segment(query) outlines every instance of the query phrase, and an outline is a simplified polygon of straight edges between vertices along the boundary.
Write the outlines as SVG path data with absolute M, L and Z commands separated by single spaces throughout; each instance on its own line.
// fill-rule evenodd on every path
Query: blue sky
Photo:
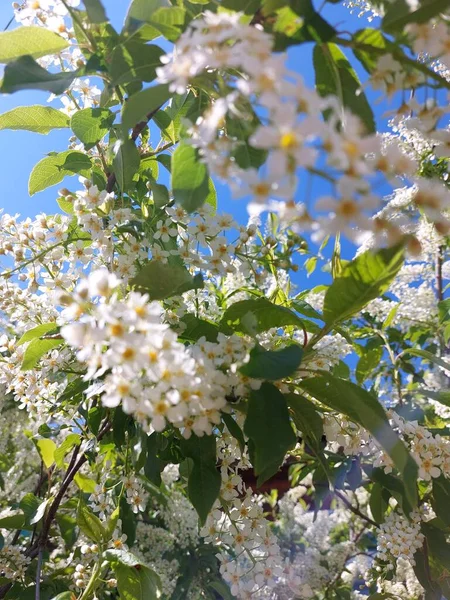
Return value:
M 29 175 L 34 165 L 48 153 L 52 151 L 63 151 L 67 149 L 67 141 L 70 133 L 68 129 L 54 131 L 45 136 L 24 131 L 0 131 L 0 148 L 1 164 L 0 171 L 2 179 L 0 205 L 6 212 L 31 217 L 40 212 L 54 213 L 59 209 L 56 203 L 57 191 L 63 184 L 48 189 L 29 198 L 27 187 Z M 314 85 L 314 74 L 312 66 L 312 44 L 305 44 L 289 51 L 288 66 L 293 70 L 300 72 L 308 84 Z M 33 104 L 47 105 L 48 93 L 38 91 L 23 91 L 10 95 L 0 95 L 0 114 L 15 107 Z M 328 4 L 322 14 L 333 24 L 339 23 L 342 29 L 353 30 L 367 26 L 366 22 L 350 14 L 346 9 L 339 5 Z M 218 186 L 218 194 L 219 210 L 230 212 L 241 222 L 245 222 L 247 218 L 244 201 L 233 201 L 225 186 Z M 115 27 L 120 29 L 128 4 L 128 0 L 103 0 L 107 13 Z M 0 31 L 6 26 L 13 13 L 11 4 L 5 0 L 0 1 Z M 74 177 L 66 180 L 65 185 L 73 190 L 77 189 L 78 183 Z M 375 105 L 377 121 L 381 125 L 380 115 L 386 106 Z M 312 279 L 316 285 L 324 281 L 324 275 L 319 272 Z M 360 65 L 351 60 L 362 79 L 366 77 Z M 353 253 L 353 248 L 348 244 L 342 249 L 349 258 Z M 321 193 L 321 183 L 315 180 L 313 194 Z M 369 101 L 375 98 L 368 89 Z M 322 192 L 329 193 L 329 189 L 324 188 Z M 59 107 L 58 100 L 52 105 Z

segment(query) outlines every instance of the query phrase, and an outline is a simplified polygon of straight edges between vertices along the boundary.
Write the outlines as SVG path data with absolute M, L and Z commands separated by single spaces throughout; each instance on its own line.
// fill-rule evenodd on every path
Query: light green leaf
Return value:
M 250 353 L 250 360 L 239 369 L 240 374 L 248 377 L 273 381 L 285 378 L 290 376 L 297 370 L 301 363 L 303 352 L 302 348 L 296 344 L 292 344 L 284 348 L 277 350 L 266 350 L 262 347 L 258 345 L 254 347 Z
M 64 343 L 64 339 L 56 339 L 33 339 L 26 348 L 22 361 L 21 370 L 24 371 L 30 370 L 36 367 L 40 359 L 51 350 Z
M 170 3 L 166 0 L 133 0 L 130 6 L 127 16 L 127 20 L 133 19 L 139 21 L 151 21 L 153 14 L 154 16 L 155 11 L 162 7 L 170 7 Z
M 54 457 L 56 465 L 61 469 L 64 465 L 64 459 L 67 454 L 71 451 L 74 446 L 78 446 L 80 443 L 80 436 L 74 433 L 68 435 L 64 440 L 60 446 L 55 450 Z
M 43 27 L 31 26 L 19 27 L 10 31 L 5 31 L 0 33 L 0 63 L 8 63 L 22 56 L 27 55 L 37 58 L 51 54 L 56 54 L 68 46 L 68 42 L 57 34 Z
M 138 171 L 140 162 L 140 154 L 134 143 L 131 139 L 126 140 L 126 141 L 119 143 L 113 162 L 113 169 L 116 176 L 117 183 L 122 191 L 127 190 L 131 184 L 135 173 Z
M 51 467 L 55 463 L 54 457 L 56 446 L 55 442 L 53 440 L 46 438 L 35 440 L 35 444 L 42 460 L 44 464 L 47 469 Z
M 258 477 L 257 484 L 258 486 L 276 473 L 281 465 L 288 450 L 294 447 L 297 440 L 290 422 L 288 409 L 285 397 L 281 393 L 274 385 L 264 382 L 259 390 L 253 390 L 250 395 L 247 415 L 244 426 L 244 432 L 250 438 L 254 449 L 252 461 L 255 472 Z
M 17 347 L 27 342 L 40 337 L 52 331 L 57 331 L 57 327 L 56 323 L 46 323 L 37 326 L 29 330 L 21 337 L 17 343 Z
M 209 180 L 206 166 L 200 159 L 197 150 L 189 145 L 181 143 L 176 149 L 172 156 L 171 186 L 175 202 L 181 205 L 187 212 L 191 213 L 204 204 L 209 194 Z
M 50 107 L 37 105 L 32 106 L 18 107 L 13 109 L 1 115 L 0 116 L 0 130 L 6 129 L 17 130 L 25 130 L 41 134 L 48 134 L 51 130 L 69 127 L 69 117 L 60 111 Z
M 376 128 L 372 109 L 364 93 L 361 89 L 361 84 L 357 75 L 350 63 L 337 45 L 330 43 L 325 44 L 317 44 L 314 48 L 313 56 L 316 82 L 316 88 L 319 94 L 324 97 L 331 95 L 336 96 L 343 106 L 359 117 L 369 133 L 374 133 Z
M 188 484 L 188 495 L 200 518 L 202 525 L 206 520 L 207 516 L 219 494 L 221 483 L 221 477 L 219 472 L 216 467 L 216 438 L 212 435 L 206 435 L 199 437 L 193 434 L 189 439 L 181 439 L 181 450 L 184 456 L 193 460 L 193 468 L 189 475 Z
M 151 299 L 158 300 L 181 294 L 191 289 L 196 289 L 203 286 L 203 282 L 201 276 L 197 275 L 193 277 L 184 266 L 167 263 L 165 264 L 157 260 L 152 260 L 145 265 L 131 281 L 131 284 L 140 290 L 149 294 Z
M 450 363 L 447 362 L 436 356 L 430 352 L 425 350 L 411 348 L 406 350 L 402 352 L 402 356 L 407 354 L 415 356 L 421 357 L 432 363 L 436 364 L 446 370 L 450 371 Z
M 78 472 L 74 477 L 74 481 L 78 488 L 85 493 L 89 493 L 90 494 L 94 492 L 96 486 L 96 482 L 94 479 L 90 478 L 82 473 Z
M 81 142 L 85 145 L 86 149 L 90 149 L 104 137 L 109 131 L 114 121 L 115 117 L 113 113 L 108 109 L 104 108 L 86 108 L 75 112 L 71 119 L 70 124 L 71 129 Z
M 169 89 L 168 85 L 157 85 L 138 92 L 129 97 L 123 108 L 122 117 L 122 125 L 125 133 L 138 123 L 146 119 L 148 115 L 163 105 L 173 94 Z
M 81 531 L 91 540 L 98 544 L 103 542 L 105 538 L 105 531 L 100 520 L 84 503 L 80 498 L 77 510 L 77 524 Z
M 290 326 L 301 328 L 303 323 L 301 319 L 292 311 L 282 306 L 274 304 L 265 298 L 255 298 L 257 299 L 243 300 L 232 304 L 225 312 L 220 323 L 221 329 L 247 333 L 246 319 L 247 315 L 253 316 L 254 333 L 260 333 L 269 329 Z
M 160 59 L 165 53 L 161 48 L 155 45 L 150 45 L 133 41 L 116 46 L 112 54 L 109 66 L 109 71 L 113 80 L 111 85 L 123 85 L 136 80 L 141 81 L 150 82 L 154 80 L 156 76 L 156 68 L 162 65 Z
M 369 431 L 392 459 L 403 480 L 408 498 L 412 506 L 417 506 L 417 491 L 416 484 L 418 466 L 408 452 L 407 448 L 390 427 L 385 411 L 376 398 L 370 393 L 349 381 L 343 380 L 328 374 L 323 375 L 301 381 L 300 387 L 322 403 L 343 414 Z
M 107 16 L 104 8 L 100 0 L 84 0 L 84 3 L 89 21 L 93 23 L 103 23 L 109 21 Z
M 28 186 L 29 194 L 32 195 L 62 181 L 64 177 L 78 173 L 87 177 L 92 166 L 90 158 L 85 154 L 81 152 L 69 150 L 64 152 L 47 156 L 36 164 L 31 173 Z
M 352 261 L 345 265 L 340 276 L 335 279 L 325 295 L 323 315 L 327 325 L 331 326 L 350 317 L 358 312 L 372 300 L 381 295 L 387 290 L 403 264 L 403 249 L 398 247 L 383 249 L 376 252 L 368 251 L 360 255 Z

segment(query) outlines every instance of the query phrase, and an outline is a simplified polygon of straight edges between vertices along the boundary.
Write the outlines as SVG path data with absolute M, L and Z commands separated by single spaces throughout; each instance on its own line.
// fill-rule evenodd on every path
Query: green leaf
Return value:
M 74 481 L 78 488 L 85 493 L 93 493 L 95 489 L 96 485 L 96 481 L 90 478 L 82 473 L 78 472 L 74 477 Z
M 65 591 L 52 598 L 51 600 L 76 600 L 76 597 L 74 593 L 70 591 Z
M 154 80 L 156 76 L 156 68 L 161 66 L 161 58 L 165 53 L 161 48 L 155 45 L 150 45 L 133 41 L 129 41 L 116 47 L 112 54 L 109 69 L 112 79 L 112 86 L 123 85 L 136 80 L 141 81 L 150 82 Z
M 56 444 L 53 440 L 46 438 L 35 440 L 35 444 L 42 460 L 44 464 L 47 469 L 53 465 L 55 461 L 54 456 L 56 448 Z
M 47 323 L 39 325 L 29 330 L 24 334 L 22 336 L 17 343 L 17 347 L 36 338 L 38 338 L 50 332 L 54 332 L 58 330 L 56 323 Z
M 133 20 L 142 21 L 146 22 L 151 20 L 156 10 L 162 7 L 166 7 L 171 6 L 167 0 L 132 0 L 132 1 L 127 14 L 127 20 Z
M 55 54 L 68 47 L 68 42 L 57 34 L 43 27 L 31 26 L 19 27 L 10 31 L 5 31 L 0 33 L 0 63 L 8 63 L 15 60 L 20 57 L 27 55 L 37 58 L 51 54 Z
M 245 446 L 245 439 L 242 431 L 240 427 L 234 418 L 230 414 L 222 412 L 222 419 L 231 435 L 238 441 L 241 452 L 244 452 Z
M 356 369 L 356 379 L 359 384 L 363 383 L 367 378 L 380 363 L 383 352 L 382 347 L 376 347 L 365 351 L 359 360 Z
M 149 436 L 147 437 L 146 444 L 146 461 L 144 465 L 144 471 L 146 478 L 158 487 L 161 485 L 161 473 L 167 463 L 159 458 L 158 453 L 160 449 L 164 448 L 167 443 L 166 438 L 158 432 L 154 432 Z
M 84 4 L 88 18 L 91 23 L 103 23 L 109 21 L 107 16 L 104 8 L 100 0 L 84 0 Z
M 274 28 L 276 32 L 275 39 L 275 50 L 279 51 L 283 50 L 292 45 L 313 41 L 320 42 L 327 42 L 336 36 L 336 31 L 315 9 L 311 0 L 294 0 L 289 3 L 289 7 L 282 8 L 278 12 L 278 17 Z M 291 15 L 292 12 L 297 14 L 302 19 L 298 19 L 300 27 L 296 26 L 295 20 Z
M 0 529 L 21 529 L 25 522 L 25 515 L 21 513 L 15 514 L 10 516 L 6 516 L 0 519 Z
M 226 332 L 232 330 L 248 334 L 249 328 L 255 333 L 259 333 L 274 328 L 279 328 L 288 326 L 303 327 L 303 321 L 292 311 L 285 307 L 274 304 L 265 298 L 261 298 L 244 300 L 232 304 L 225 312 L 220 323 L 220 328 Z
M 28 493 L 20 500 L 19 506 L 23 512 L 25 516 L 25 524 L 28 529 L 33 525 L 39 522 L 44 516 L 47 506 L 50 502 L 50 498 L 43 501 L 32 493 Z
M 253 465 L 255 473 L 258 477 L 257 484 L 258 486 L 276 473 L 281 465 L 288 450 L 294 447 L 296 438 L 290 422 L 288 409 L 285 397 L 281 393 L 273 384 L 263 383 L 260 389 L 251 391 L 244 428 L 244 432 L 253 443 L 254 449 Z
M 91 540 L 98 544 L 102 543 L 105 538 L 105 531 L 100 520 L 84 503 L 81 498 L 77 510 L 77 517 L 76 515 L 77 524 L 81 531 Z
M 159 578 L 154 571 L 143 565 L 139 565 L 136 567 L 132 567 L 117 563 L 114 566 L 114 571 L 117 582 L 117 587 L 121 599 L 126 600 L 157 600 L 160 596 L 160 583 Z
M 24 353 L 21 368 L 22 371 L 31 370 L 37 366 L 40 359 L 51 350 L 64 343 L 64 339 L 34 339 L 29 344 Z
M 430 352 L 425 350 L 412 348 L 408 348 L 402 352 L 401 357 L 407 354 L 415 356 L 421 357 L 432 363 L 436 364 L 446 370 L 450 370 L 450 363 L 443 360 L 437 356 Z
M 288 405 L 291 411 L 293 420 L 298 430 L 311 441 L 316 448 L 322 448 L 323 426 L 322 418 L 316 409 L 313 403 L 303 396 L 292 393 L 286 396 Z
M 190 340 L 197 341 L 202 337 L 205 337 L 208 342 L 216 342 L 219 330 L 215 324 L 209 321 L 197 318 L 194 314 L 188 313 L 181 318 L 181 321 L 185 326 L 180 336 L 181 338 Z
M 402 31 L 408 23 L 424 23 L 429 21 L 441 13 L 445 13 L 450 6 L 450 0 L 421 0 L 420 5 L 417 9 L 412 11 L 408 3 L 404 0 L 398 0 L 390 4 L 382 21 L 382 28 L 386 31 L 391 32 L 398 31 Z
M 416 484 L 418 466 L 408 452 L 406 447 L 391 428 L 384 409 L 373 395 L 351 382 L 337 378 L 329 374 L 324 374 L 313 378 L 302 380 L 299 386 L 320 402 L 345 415 L 369 431 L 385 451 L 389 455 L 400 474 L 404 483 L 407 496 L 412 506 L 417 506 L 417 491 Z
M 292 344 L 284 348 L 277 350 L 266 350 L 262 347 L 258 345 L 251 350 L 249 362 L 240 367 L 239 372 L 245 376 L 258 379 L 270 380 L 274 381 L 288 377 L 297 370 L 301 363 L 303 352 L 302 348 L 296 344 Z
M 129 97 L 124 106 L 122 114 L 122 125 L 125 132 L 138 123 L 147 118 L 148 115 L 163 105 L 173 94 L 169 89 L 168 85 L 157 85 L 141 91 Z
M 173 195 L 175 202 L 179 204 L 189 213 L 194 211 L 205 203 L 209 193 L 209 180 L 206 166 L 200 159 L 197 150 L 191 146 L 181 143 L 176 149 L 172 156 L 172 163 L 171 184 Z
M 131 281 L 131 284 L 141 291 L 149 294 L 151 299 L 158 300 L 181 294 L 192 289 L 197 289 L 203 286 L 202 277 L 197 275 L 193 277 L 185 267 L 180 265 L 167 263 L 165 264 L 157 260 L 152 260 L 145 265 Z
M 357 31 L 353 36 L 353 40 L 358 44 L 362 45 L 363 49 L 356 47 L 353 50 L 356 57 L 361 63 L 366 71 L 370 74 L 376 70 L 379 57 L 379 53 L 371 51 L 371 48 L 387 51 L 388 43 L 387 41 L 379 29 L 369 28 Z
M 348 109 L 361 119 L 368 133 L 375 133 L 376 128 L 372 109 L 364 93 L 361 89 L 361 84 L 356 73 L 343 53 L 336 44 L 330 43 L 326 44 L 317 44 L 314 49 L 313 56 L 317 92 L 324 97 L 331 95 L 337 96 L 342 106 Z
M 92 166 L 90 158 L 85 154 L 81 152 L 69 150 L 64 152 L 47 156 L 36 164 L 31 173 L 29 180 L 28 188 L 30 196 L 49 187 L 57 184 L 62 181 L 64 177 L 78 173 L 87 177 Z
M 434 478 L 432 484 L 433 494 L 432 505 L 436 515 L 444 521 L 450 527 L 450 514 L 449 510 L 450 502 L 450 482 L 442 474 L 439 478 Z
M 71 550 L 76 541 L 77 537 L 76 519 L 72 516 L 68 514 L 60 512 L 60 513 L 56 515 L 56 519 L 60 532 L 65 544 L 66 550 Z
M 24 56 L 6 65 L 2 82 L 0 88 L 0 93 L 10 94 L 21 90 L 32 89 L 47 91 L 59 96 L 69 87 L 72 82 L 78 75 L 78 71 L 51 73 L 42 68 L 34 59 L 29 56 Z
M 54 457 L 56 465 L 61 469 L 64 465 L 64 459 L 67 454 L 76 446 L 80 445 L 81 440 L 80 435 L 74 433 L 68 435 L 64 440 L 60 446 L 55 450 Z
M 6 129 L 17 130 L 25 130 L 41 134 L 48 134 L 51 130 L 69 127 L 69 117 L 60 111 L 50 107 L 37 105 L 23 107 L 18 107 L 0 115 L 0 130 Z
M 369 503 L 370 509 L 374 520 L 379 524 L 383 523 L 385 511 L 387 510 L 388 504 L 383 497 L 383 489 L 380 483 L 375 482 L 372 487 Z
M 71 119 L 70 124 L 71 129 L 81 142 L 85 145 L 86 149 L 90 149 L 104 137 L 109 131 L 114 121 L 115 117 L 113 113 L 108 109 L 104 108 L 86 108 L 75 112 Z
M 127 190 L 131 184 L 135 173 L 138 171 L 140 162 L 140 154 L 133 140 L 129 139 L 119 143 L 113 162 L 113 170 L 116 176 L 117 183 L 122 191 Z
M 184 456 L 193 460 L 193 468 L 189 475 L 188 484 L 188 494 L 191 501 L 199 516 L 201 523 L 204 523 L 212 507 L 220 492 L 221 480 L 220 474 L 216 467 L 216 438 L 212 435 L 205 435 L 201 437 L 192 434 L 190 438 L 181 440 L 181 450 Z
M 403 249 L 398 247 L 383 249 L 376 252 L 368 251 L 360 255 L 352 261 L 344 266 L 342 273 L 335 279 L 325 295 L 323 312 L 326 323 L 330 327 L 339 322 L 344 320 L 357 313 L 372 300 L 381 295 L 387 290 L 402 266 L 403 262 Z

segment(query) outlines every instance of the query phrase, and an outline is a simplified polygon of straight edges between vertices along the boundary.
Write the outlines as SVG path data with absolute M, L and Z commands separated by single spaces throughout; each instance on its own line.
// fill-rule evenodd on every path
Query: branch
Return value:
M 373 520 L 351 504 L 351 503 L 342 493 L 335 489 L 334 493 L 345 505 L 350 511 L 372 525 L 378 528 L 378 524 Z

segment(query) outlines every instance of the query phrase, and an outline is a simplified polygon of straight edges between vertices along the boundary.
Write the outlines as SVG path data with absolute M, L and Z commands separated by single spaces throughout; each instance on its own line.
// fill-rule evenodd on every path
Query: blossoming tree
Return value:
M 30 196 L 64 181 L 66 187 L 55 193 L 55 215 L 39 214 L 34 220 L 0 215 L 1 289 L 0 597 L 18 600 L 289 599 L 450 600 L 450 393 L 448 389 L 450 324 L 448 237 L 450 230 L 448 95 L 450 87 L 450 0 L 381 0 L 372 4 L 329 0 L 316 7 L 311 0 L 131 0 L 121 31 L 114 29 L 100 0 L 28 0 L 12 4 L 17 26 L 0 33 L 0 63 L 5 64 L 0 93 L 31 89 L 49 91 L 51 104 L 20 106 L 0 115 L 0 129 L 22 129 L 38 134 L 67 129 L 68 150 L 43 157 L 29 175 Z M 249 219 L 245 225 L 223 211 L 216 183 L 247 204 Z M 314 89 L 285 63 L 293 49 L 315 68 Z M 390 109 L 376 124 L 367 89 L 371 88 Z M 321 265 L 328 273 L 324 284 L 309 290 L 306 277 Z M 358 248 L 352 261 L 341 258 L 342 242 Z M 354 28 L 353 10 L 361 11 L 360 28 Z M 366 74 L 361 82 L 354 67 Z

